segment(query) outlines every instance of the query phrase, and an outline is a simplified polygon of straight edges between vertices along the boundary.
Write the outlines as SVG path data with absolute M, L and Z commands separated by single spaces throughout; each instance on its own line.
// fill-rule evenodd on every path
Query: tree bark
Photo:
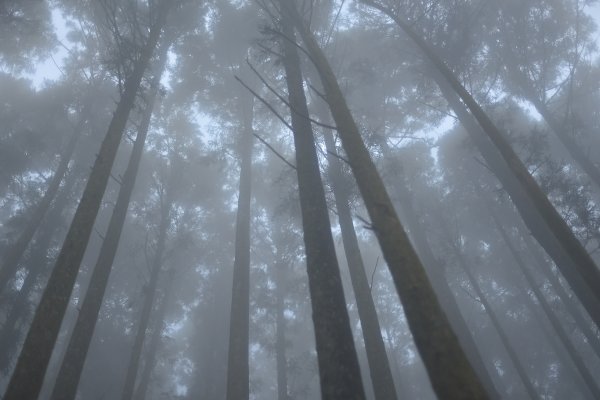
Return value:
M 544 224 L 559 247 L 569 258 L 577 273 L 583 278 L 583 282 L 589 286 L 592 297 L 598 302 L 600 298 L 600 271 L 590 255 L 552 204 L 519 158 L 503 135 L 467 90 L 463 86 L 444 62 L 427 42 L 413 30 L 409 24 L 390 10 L 370 0 L 361 0 L 366 4 L 383 12 L 395 22 L 413 41 L 437 70 L 452 89 L 461 99 L 475 118 L 506 164 L 512 174 L 543 220 Z M 546 241 L 539 241 L 550 255 L 556 250 Z M 562 268 L 561 262 L 555 259 L 558 265 Z M 521 211 L 522 218 L 526 218 Z
M 290 400 L 288 392 L 287 362 L 286 353 L 285 326 L 285 319 L 284 315 L 285 307 L 285 273 L 283 269 L 283 264 L 276 264 L 274 273 L 276 288 L 276 364 L 277 378 L 278 400 Z
M 354 291 L 358 313 L 362 329 L 371 380 L 376 400 L 388 400 L 397 399 L 396 391 L 377 314 L 372 296 L 352 218 L 349 200 L 349 194 L 343 186 L 341 165 L 336 153 L 333 135 L 329 128 L 323 131 L 328 154 L 329 172 L 331 184 L 335 199 L 341 233 L 352 285 Z
M 3 400 L 34 399 L 38 396 L 48 364 L 70 297 L 93 227 L 127 121 L 135 100 L 142 78 L 159 39 L 166 16 L 166 7 L 158 11 L 159 19 L 152 27 L 147 41 L 131 75 L 126 82 L 124 92 L 117 106 L 86 186 L 52 273 L 38 307 Z
M 236 222 L 235 251 L 229 337 L 228 363 L 227 374 L 227 400 L 248 400 L 249 396 L 249 320 L 250 239 L 251 196 L 253 128 L 253 98 L 245 93 L 241 96 L 242 133 L 240 142 L 240 155 L 241 159 L 238 204 Z
M 345 301 L 339 267 L 337 261 L 323 185 L 321 179 L 313 132 L 310 122 L 307 118 L 309 114 L 304 89 L 299 55 L 295 46 L 292 42 L 295 35 L 285 0 L 280 0 L 283 33 L 288 39 L 281 40 L 284 53 L 283 61 L 288 89 L 294 140 L 296 152 L 296 168 L 297 172 L 309 287 L 312 308 L 322 400 L 338 400 L 365 399 L 363 385 Z
M 152 82 L 152 86 L 129 160 L 121 181 L 121 186 L 97 261 L 92 273 L 86 293 L 79 311 L 77 320 L 60 367 L 52 394 L 52 400 L 61 400 L 74 399 L 76 395 L 78 386 L 103 300 L 123 229 L 131 197 L 135 184 L 143 152 L 163 69 L 166 62 L 168 43 L 161 44 L 162 49 L 156 72 Z
M 293 4 L 281 5 L 292 13 L 294 24 L 297 28 L 317 69 L 342 142 L 343 147 L 349 159 L 349 163 L 372 222 L 372 228 L 376 235 L 393 278 L 417 347 L 427 369 L 434 390 L 440 398 L 466 399 L 484 399 L 488 397 L 482 385 L 461 348 L 456 336 L 440 306 L 422 265 L 410 243 L 397 216 L 388 194 L 378 173 L 349 110 L 331 67 L 312 34 L 307 29 Z

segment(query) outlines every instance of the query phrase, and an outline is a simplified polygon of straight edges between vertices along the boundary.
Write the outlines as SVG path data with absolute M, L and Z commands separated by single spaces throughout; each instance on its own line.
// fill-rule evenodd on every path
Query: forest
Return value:
M 184 400 L 289 400 L 600 399 L 600 2 L 587 0 L 0 0 L 0 395 L 5 400 Z

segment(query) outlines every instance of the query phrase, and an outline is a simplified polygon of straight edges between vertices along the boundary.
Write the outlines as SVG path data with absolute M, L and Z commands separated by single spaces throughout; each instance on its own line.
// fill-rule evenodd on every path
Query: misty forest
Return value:
M 274 399 L 279 400 L 600 399 L 600 30 L 600 4 L 591 0 L 0 0 L 0 395 L 6 400 Z

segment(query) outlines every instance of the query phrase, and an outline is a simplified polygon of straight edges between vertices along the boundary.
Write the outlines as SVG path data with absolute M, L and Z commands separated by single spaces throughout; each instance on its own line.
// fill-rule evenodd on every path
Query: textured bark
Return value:
M 286 75 L 296 155 L 296 168 L 297 172 L 309 287 L 312 308 L 322 400 L 338 400 L 365 399 L 358 359 L 356 353 L 344 296 L 340 273 L 335 251 L 323 185 L 321 179 L 313 132 L 310 122 L 307 118 L 309 114 L 304 91 L 300 61 L 296 46 L 291 41 L 295 35 L 286 7 L 285 0 L 280 0 L 283 34 L 291 40 L 283 39 L 282 44 L 284 52 L 283 62 Z
M 372 385 L 376 400 L 387 400 L 398 399 L 382 335 L 380 326 L 370 288 L 352 218 L 349 200 L 351 194 L 343 187 L 342 176 L 342 171 L 339 159 L 335 157 L 336 151 L 332 132 L 326 128 L 323 133 L 328 154 L 329 172 L 331 184 L 335 199 L 341 233 L 352 285 L 354 291 L 358 313 L 361 325 Z
M 238 203 L 236 223 L 235 251 L 230 322 L 228 359 L 227 378 L 227 400 L 247 400 L 249 396 L 249 309 L 250 249 L 251 175 L 252 161 L 253 129 L 253 98 L 244 93 L 241 97 L 241 111 L 243 128 L 241 138 L 240 156 L 241 160 Z
M 142 156 L 160 81 L 161 73 L 164 67 L 168 45 L 163 43 L 158 67 L 152 83 L 152 89 L 147 102 L 129 160 L 121 181 L 121 186 L 97 261 L 79 311 L 77 320 L 60 367 L 51 398 L 55 400 L 74 399 L 98 317 L 118 247 Z
M 541 217 L 545 226 L 554 238 L 556 243 L 570 260 L 576 271 L 591 290 L 592 296 L 596 302 L 600 301 L 600 271 L 589 254 L 565 221 L 551 203 L 503 135 L 475 100 L 459 81 L 445 63 L 437 55 L 431 46 L 419 35 L 413 30 L 409 24 L 390 10 L 370 0 L 363 0 L 363 2 L 381 11 L 391 18 L 413 41 L 438 71 L 446 82 L 465 104 L 501 156 L 512 174 Z M 555 250 L 547 241 L 539 241 L 550 255 Z M 561 262 L 555 259 L 558 265 L 562 268 Z M 525 215 L 521 212 L 524 219 Z
M 4 400 L 34 399 L 38 396 L 48 364 L 70 297 L 93 227 L 110 174 L 129 114 L 133 106 L 142 78 L 159 39 L 166 14 L 166 10 L 158 13 L 161 17 L 152 27 L 147 41 L 131 75 L 126 81 L 125 89 L 114 114 L 87 183 L 52 273 L 38 307 L 5 395 Z
M 482 385 L 461 348 L 455 334 L 441 308 L 423 267 L 406 234 L 397 216 L 388 194 L 378 173 L 349 110 L 331 67 L 315 39 L 305 26 L 298 12 L 293 5 L 282 5 L 293 14 L 295 24 L 319 73 L 327 101 L 329 105 L 351 168 L 372 222 L 372 228 L 376 235 L 389 268 L 404 308 L 405 313 L 417 347 L 427 369 L 434 390 L 440 398 L 466 399 L 483 399 L 488 397 Z
M 174 271 L 169 271 L 169 275 L 165 284 L 165 290 L 158 308 L 155 313 L 155 319 L 151 337 L 144 355 L 144 367 L 140 376 L 139 382 L 133 398 L 136 400 L 142 400 L 146 399 L 148 389 L 151 375 L 156 363 L 156 354 L 158 350 L 165 325 L 165 321 L 167 306 L 170 300 L 173 287 L 173 283 Z
M 571 360 L 584 382 L 586 386 L 594 398 L 600 399 L 600 388 L 576 349 L 564 327 L 558 319 L 551 307 L 535 282 L 535 280 L 516 248 L 515 248 L 499 218 L 488 202 L 486 202 L 489 213 L 492 218 L 495 227 L 504 241 L 520 270 L 525 277 L 527 283 L 533 292 L 550 323 L 553 329 L 553 334 L 556 334 L 569 355 Z
M 30 217 L 24 229 L 15 242 L 8 247 L 1 261 L 0 274 L 0 293 L 6 288 L 10 280 L 15 274 L 18 268 L 20 260 L 39 227 L 58 192 L 62 181 L 66 173 L 77 143 L 81 135 L 87 112 L 87 108 L 84 108 L 81 119 L 68 141 L 64 151 L 61 156 L 59 164 L 42 198 L 30 213 Z
M 470 267 L 462 254 L 458 250 L 454 250 L 455 256 L 464 272 L 465 272 L 474 291 L 490 319 L 503 345 L 525 388 L 530 399 L 542 400 L 540 396 L 537 392 L 532 381 L 529 376 L 525 367 L 519 358 L 506 333 L 500 322 L 496 313 L 491 306 L 480 286 Z
M 145 295 L 129 362 L 124 384 L 121 400 L 132 400 L 135 384 L 138 373 L 143 346 L 155 299 L 158 283 L 161 273 L 164 254 L 166 245 L 167 233 L 171 223 L 171 211 L 172 201 L 170 201 L 171 191 L 167 192 L 167 199 L 162 206 L 160 223 L 159 228 L 155 256 L 150 271 L 150 278 L 148 284 L 144 288 Z
M 484 158 L 487 164 L 501 183 L 513 202 L 524 222 L 538 242 L 552 258 L 571 287 L 596 324 L 600 324 L 600 304 L 590 286 L 583 278 L 579 272 L 573 260 L 565 251 L 557 238 L 553 235 L 539 210 L 523 188 L 493 145 L 485 136 L 484 132 L 447 84 L 434 74 L 440 88 L 444 96 Z
M 424 230 L 413 207 L 413 197 L 401 181 L 396 187 L 396 194 L 399 201 L 400 217 L 408 229 L 414 245 L 422 260 L 428 276 L 435 292 L 440 300 L 440 304 L 458 338 L 461 345 L 469 361 L 475 370 L 491 399 L 499 399 L 501 398 L 488 369 L 496 370 L 493 365 L 487 366 L 476 344 L 473 336 L 462 314 L 447 280 L 445 273 L 445 265 L 434 255 Z M 403 172 L 396 170 L 399 179 L 404 180 Z
M 276 364 L 277 378 L 278 400 L 289 400 L 287 376 L 287 363 L 286 352 L 285 329 L 285 319 L 284 315 L 285 307 L 285 272 L 282 264 L 277 264 L 274 273 L 276 288 Z

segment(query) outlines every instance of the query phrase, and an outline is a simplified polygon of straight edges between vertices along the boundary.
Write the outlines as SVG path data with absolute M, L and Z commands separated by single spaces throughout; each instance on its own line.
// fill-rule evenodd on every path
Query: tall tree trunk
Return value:
M 447 84 L 440 79 L 439 75 L 433 74 L 444 96 L 484 158 L 490 168 L 506 190 L 526 225 L 534 236 L 554 261 L 596 324 L 600 325 L 600 304 L 589 283 L 584 280 L 573 260 L 566 252 L 555 235 L 553 235 L 539 210 L 511 171 L 501 156 L 486 137 L 484 132 Z
M 501 324 L 497 315 L 491 306 L 466 260 L 460 250 L 456 249 L 451 246 L 458 263 L 467 276 L 471 285 L 490 319 L 494 328 L 499 336 L 503 345 L 525 388 L 528 395 L 531 399 L 541 400 L 540 396 L 537 392 L 531 379 L 529 376 L 525 367 L 519 358 L 516 351 L 510 342 L 509 338 Z
M 163 69 L 166 62 L 168 43 L 164 42 L 161 47 L 159 64 L 152 82 L 152 86 L 128 163 L 121 182 L 121 186 L 97 261 L 92 273 L 89 284 L 79 311 L 77 320 L 66 350 L 55 384 L 52 394 L 52 400 L 74 399 L 98 317 L 118 247 L 130 202 L 143 152 Z
M 488 397 L 482 385 L 461 348 L 456 336 L 453 332 L 447 318 L 441 308 L 423 267 L 401 225 L 387 192 L 364 143 L 346 103 L 335 76 L 326 58 L 313 36 L 305 26 L 295 6 L 290 3 L 281 7 L 288 9 L 293 16 L 294 24 L 300 33 L 312 60 L 316 66 L 344 148 L 349 160 L 350 165 L 372 222 L 372 228 L 376 235 L 400 297 L 417 347 L 427 369 L 434 391 L 442 398 L 467 399 L 483 399 Z
M 428 276 L 435 292 L 440 300 L 440 304 L 460 342 L 461 346 L 491 398 L 500 399 L 500 395 L 488 370 L 492 367 L 495 372 L 495 367 L 485 362 L 478 348 L 474 338 L 457 303 L 453 292 L 449 285 L 446 275 L 445 266 L 434 254 L 426 234 L 413 207 L 413 196 L 408 190 L 405 182 L 406 178 L 402 172 L 401 167 L 396 169 L 397 178 L 401 181 L 396 186 L 395 192 L 398 199 L 400 218 L 405 223 L 417 251 L 422 260 Z
M 0 293 L 6 288 L 9 282 L 14 276 L 18 268 L 20 260 L 43 220 L 59 190 L 62 181 L 66 173 L 77 143 L 82 134 L 83 126 L 86 119 L 87 107 L 84 107 L 80 120 L 70 137 L 61 156 L 59 164 L 42 198 L 30 213 L 30 215 L 24 229 L 14 243 L 8 247 L 0 263 Z
M 240 101 L 242 120 L 242 133 L 240 143 L 240 172 L 238 206 L 237 212 L 235 242 L 235 252 L 230 320 L 227 378 L 227 400 L 249 400 L 249 296 L 250 262 L 250 234 L 252 149 L 253 141 L 253 98 L 245 93 L 241 95 Z
M 175 272 L 171 270 L 164 284 L 165 290 L 158 308 L 155 313 L 155 319 L 151 337 L 144 355 L 144 367 L 140 376 L 139 384 L 138 385 L 133 398 L 136 400 L 142 400 L 146 399 L 148 389 L 150 381 L 151 374 L 154 369 L 156 362 L 156 356 L 160 343 L 163 330 L 165 326 L 165 320 L 167 307 L 171 299 L 171 295 L 173 287 L 173 280 Z
M 143 347 L 150 318 L 152 311 L 158 283 L 161 273 L 167 237 L 167 232 L 171 223 L 171 210 L 172 202 L 168 198 L 165 202 L 162 206 L 157 245 L 148 285 L 144 287 L 145 296 L 130 358 L 124 384 L 121 400 L 130 400 L 132 399 Z M 170 189 L 167 198 L 172 195 Z
M 52 241 L 63 221 L 63 214 L 68 198 L 77 179 L 78 175 L 72 171 L 67 178 L 62 188 L 38 232 L 30 253 L 27 257 L 26 264 L 30 266 L 20 290 L 14 294 L 16 298 L 10 309 L 0 332 L 0 346 L 3 350 L 0 356 L 0 370 L 7 370 L 12 359 L 18 352 L 24 332 L 21 332 L 23 327 L 30 322 L 31 315 L 36 308 L 32 306 L 31 297 L 36 285 L 42 287 L 50 274 L 50 261 L 48 257 L 49 248 Z
M 364 3 L 383 12 L 391 18 L 414 42 L 465 104 L 493 144 L 527 196 L 534 205 L 543 221 L 558 245 L 570 259 L 577 273 L 583 277 L 583 281 L 591 289 L 591 293 L 596 302 L 600 301 L 600 271 L 590 255 L 552 204 L 519 158 L 503 135 L 475 100 L 454 75 L 444 62 L 427 42 L 412 29 L 410 25 L 393 12 L 371 0 L 363 0 Z M 545 241 L 539 241 L 549 254 L 553 253 L 555 249 Z M 560 260 L 555 260 L 558 265 L 562 266 Z
M 276 364 L 277 378 L 278 400 L 289 400 L 288 385 L 286 348 L 285 329 L 285 319 L 284 315 L 285 307 L 285 279 L 285 272 L 283 268 L 283 264 L 276 264 L 274 273 L 276 288 Z
M 5 395 L 4 400 L 34 399 L 38 396 L 48 364 L 70 297 L 93 227 L 127 121 L 143 77 L 158 41 L 166 17 L 167 7 L 161 7 L 158 11 L 159 19 L 152 27 L 146 43 L 131 75 L 126 81 L 125 89 L 116 109 L 76 211 L 62 248 L 38 307 Z
M 527 283 L 533 292 L 550 323 L 555 333 L 566 350 L 577 370 L 593 397 L 600 400 L 600 388 L 573 344 L 568 334 L 541 292 L 528 268 L 525 264 L 519 253 L 511 241 L 506 231 L 499 218 L 486 198 L 486 206 L 496 228 L 509 250 L 521 272 L 525 277 Z
M 322 400 L 364 399 L 365 397 L 358 360 L 352 335 L 332 233 L 311 124 L 307 118 L 309 114 L 304 89 L 299 57 L 296 46 L 291 42 L 295 36 L 285 0 L 280 0 L 283 35 L 289 39 L 282 39 L 284 55 L 283 60 L 286 76 L 296 154 L 296 163 L 309 285 L 311 301 L 321 388 Z
M 372 296 L 352 218 L 349 200 L 350 196 L 348 192 L 343 186 L 341 165 L 337 157 L 333 135 L 329 129 L 324 129 L 324 135 L 326 147 L 328 153 L 329 173 L 336 206 L 341 233 L 352 285 L 354 291 L 358 313 L 362 329 L 371 380 L 376 400 L 388 400 L 397 399 L 395 387 L 377 314 Z

